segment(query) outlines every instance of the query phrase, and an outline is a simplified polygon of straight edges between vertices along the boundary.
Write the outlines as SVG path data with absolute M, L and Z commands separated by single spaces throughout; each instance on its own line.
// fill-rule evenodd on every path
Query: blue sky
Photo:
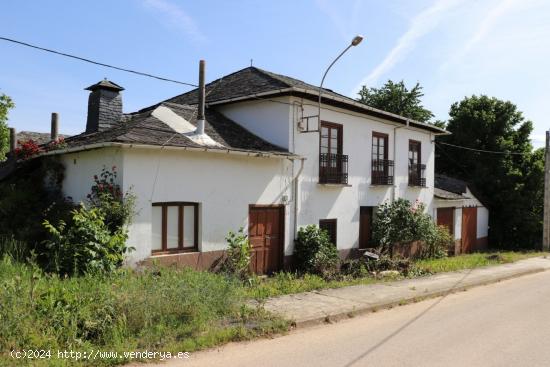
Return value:
M 447 119 L 450 105 L 468 95 L 486 94 L 514 102 L 534 124 L 533 143 L 541 147 L 545 130 L 549 128 L 547 109 L 550 99 L 550 2 L 545 0 L 456 0 L 378 1 L 372 0 L 214 1 L 159 0 L 33 1 L 5 2 L 0 13 L 0 35 L 113 64 L 196 84 L 198 59 L 207 60 L 207 79 L 211 80 L 250 65 L 250 58 L 255 66 L 318 84 L 324 70 L 355 34 L 365 35 L 363 43 L 346 54 L 331 71 L 325 82 L 326 87 L 355 98 L 360 85 L 379 86 L 388 79 L 403 80 L 410 85 L 418 81 L 424 86 L 424 104 L 440 119 Z M 0 41 L 0 92 L 10 95 L 18 105 L 10 114 L 10 124 L 21 130 L 49 131 L 50 112 L 60 112 L 61 132 L 72 134 L 84 131 L 88 92 L 82 89 L 106 77 L 124 87 L 124 111 L 130 112 L 188 90 L 185 86 L 172 84 L 83 63 Z

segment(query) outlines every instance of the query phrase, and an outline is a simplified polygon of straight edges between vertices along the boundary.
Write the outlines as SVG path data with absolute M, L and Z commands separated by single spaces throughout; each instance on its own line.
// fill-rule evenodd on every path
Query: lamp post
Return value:
M 326 76 L 329 71 L 336 62 L 352 47 L 359 45 L 363 41 L 363 36 L 357 34 L 352 40 L 350 44 L 336 57 L 328 67 L 325 72 L 323 76 L 319 87 L 318 106 L 318 125 L 319 125 L 318 129 L 320 132 L 321 116 L 321 110 L 322 90 L 323 84 Z

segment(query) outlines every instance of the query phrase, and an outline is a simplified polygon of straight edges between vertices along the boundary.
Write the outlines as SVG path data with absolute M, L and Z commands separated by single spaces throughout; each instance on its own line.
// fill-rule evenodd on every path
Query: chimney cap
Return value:
M 115 91 L 122 91 L 125 89 L 124 88 L 117 84 L 113 82 L 108 80 L 105 77 L 105 79 L 101 81 L 86 88 L 84 89 L 86 90 L 93 91 L 99 89 L 105 89 Z

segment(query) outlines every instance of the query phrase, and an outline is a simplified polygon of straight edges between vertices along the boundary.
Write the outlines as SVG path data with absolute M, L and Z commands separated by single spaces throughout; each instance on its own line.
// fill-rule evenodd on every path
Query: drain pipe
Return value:
M 392 188 L 392 202 L 395 202 L 397 199 L 397 192 L 396 167 L 397 163 L 396 154 L 396 140 L 397 130 L 403 128 L 408 128 L 409 126 L 409 121 L 410 121 L 407 117 L 406 121 L 406 125 L 404 126 L 398 126 L 394 127 L 393 140 L 393 149 L 394 171 L 394 182 Z
M 294 202 L 294 211 L 293 216 L 294 224 L 293 222 L 294 232 L 294 238 L 296 241 L 298 229 L 298 224 L 297 220 L 298 214 L 298 198 L 299 178 L 300 176 L 303 171 L 304 167 L 305 158 L 300 158 L 300 167 L 296 175 L 293 180 L 294 180 L 293 184 L 294 198 L 293 196 Z
M 198 101 L 197 128 L 196 126 L 195 134 L 199 135 L 204 134 L 205 124 L 205 61 L 200 59 L 199 66 L 199 83 L 198 94 L 199 92 Z

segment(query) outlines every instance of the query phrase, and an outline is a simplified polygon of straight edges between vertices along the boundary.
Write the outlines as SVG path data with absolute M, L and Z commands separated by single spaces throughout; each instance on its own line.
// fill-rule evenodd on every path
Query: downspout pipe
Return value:
M 294 224 L 293 222 L 294 235 L 293 237 L 295 241 L 297 239 L 298 225 L 297 219 L 298 215 L 298 207 L 299 197 L 298 193 L 299 185 L 299 178 L 302 172 L 303 172 L 304 166 L 305 158 L 300 158 L 300 167 L 295 177 L 294 176 L 293 189 L 294 193 L 293 197 L 294 201 L 294 209 L 293 218 Z

